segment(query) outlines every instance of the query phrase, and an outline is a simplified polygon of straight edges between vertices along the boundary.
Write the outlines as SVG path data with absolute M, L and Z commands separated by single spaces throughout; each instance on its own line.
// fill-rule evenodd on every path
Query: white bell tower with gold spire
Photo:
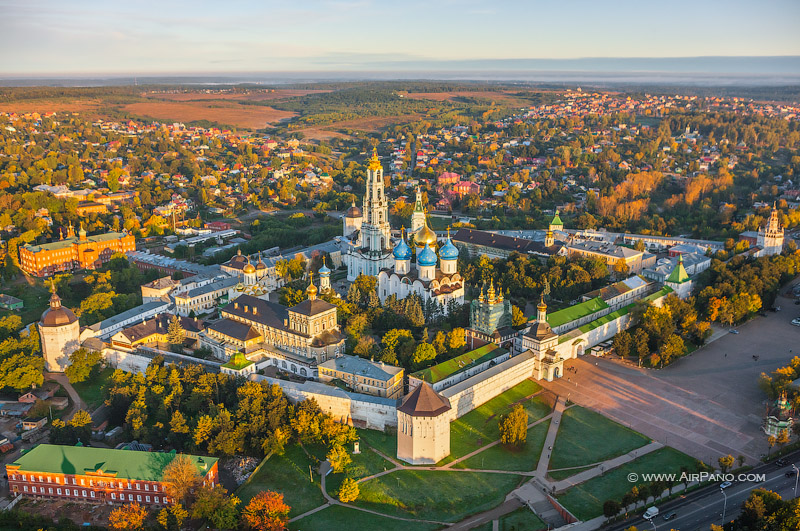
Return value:
M 348 248 L 344 257 L 344 261 L 348 268 L 348 280 L 353 281 L 361 274 L 373 276 L 377 276 L 382 269 L 391 267 L 393 261 L 388 214 L 388 202 L 385 195 L 384 176 L 382 167 L 376 151 L 375 149 L 368 163 L 365 195 L 363 200 L 362 219 L 358 241 Z

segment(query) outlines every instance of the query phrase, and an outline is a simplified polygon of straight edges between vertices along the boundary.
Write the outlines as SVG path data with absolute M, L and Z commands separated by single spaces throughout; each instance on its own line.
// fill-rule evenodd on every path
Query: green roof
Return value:
M 238 371 L 254 363 L 246 358 L 243 353 L 239 352 L 233 355 L 229 361 L 222 365 L 222 367 L 229 369 Z
M 553 218 L 551 222 L 550 221 L 550 225 L 558 226 L 562 226 L 563 228 L 563 223 L 559 215 L 559 213 L 557 209 Z
M 163 470 L 177 455 L 173 453 L 149 452 L 88 447 L 84 446 L 68 446 L 45 444 L 40 444 L 19 457 L 10 466 L 19 466 L 20 471 L 48 473 L 79 474 L 101 470 L 107 474 L 114 474 L 116 478 L 147 481 L 160 481 L 163 476 Z M 187 455 L 197 467 L 199 473 L 204 476 L 206 471 L 217 462 L 217 458 Z
M 438 382 L 458 373 L 507 353 L 507 350 L 501 348 L 497 345 L 493 343 L 488 344 L 426 369 L 421 370 L 411 374 L 412 376 L 432 384 Z
M 575 336 L 588 332 L 613 321 L 618 318 L 631 312 L 637 303 L 633 303 L 623 307 L 618 310 L 590 322 L 576 329 L 581 333 Z M 640 300 L 646 302 L 651 302 L 674 291 L 670 288 L 666 286 L 660 290 Z M 559 340 L 559 344 L 570 339 L 572 337 L 568 334 L 560 336 Z
M 685 269 L 683 264 L 682 255 L 679 256 L 678 264 L 673 269 L 669 276 L 667 277 L 666 282 L 674 283 L 678 284 L 683 283 L 689 280 L 689 276 Z
M 551 328 L 558 327 L 575 320 L 592 314 L 602 310 L 608 308 L 608 304 L 598 296 L 587 301 L 569 307 L 564 309 L 553 312 L 547 315 L 547 321 Z M 530 320 L 536 320 L 533 316 Z
M 70 248 L 75 244 L 80 243 L 79 237 L 70 237 L 65 239 L 39 245 L 25 244 L 23 247 L 35 253 L 44 250 L 56 250 Z M 87 242 L 94 242 L 94 243 L 120 239 L 127 236 L 127 233 L 117 232 L 109 232 L 107 233 L 87 236 Z

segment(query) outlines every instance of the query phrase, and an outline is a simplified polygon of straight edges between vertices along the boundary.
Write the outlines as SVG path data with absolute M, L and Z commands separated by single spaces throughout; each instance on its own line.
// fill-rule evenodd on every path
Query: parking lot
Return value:
M 791 325 L 792 320 L 800 315 L 800 307 L 787 297 L 779 297 L 776 303 L 783 309 L 779 312 L 766 312 L 766 317 L 759 316 L 737 328 L 738 334 L 723 333 L 718 339 L 662 370 L 640 369 L 614 361 L 586 356 L 577 360 L 570 360 L 564 365 L 575 368 L 577 372 L 567 371 L 565 377 L 543 386 L 579 404 L 596 410 L 654 439 L 714 465 L 720 455 L 744 455 L 750 465 L 768 451 L 766 437 L 760 428 L 766 408 L 766 398 L 757 386 L 759 375 L 785 365 L 794 356 L 800 354 L 800 327 Z

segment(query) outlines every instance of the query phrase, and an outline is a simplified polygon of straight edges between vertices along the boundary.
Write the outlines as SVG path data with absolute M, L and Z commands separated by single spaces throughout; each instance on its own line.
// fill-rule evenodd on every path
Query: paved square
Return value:
M 782 306 L 782 312 L 767 312 L 768 317 L 757 317 L 739 328 L 740 334 L 726 334 L 693 354 L 662 370 L 641 369 L 613 361 L 585 356 L 577 360 L 569 360 L 564 366 L 576 368 L 577 373 L 565 369 L 565 377 L 553 382 L 540 382 L 544 387 L 581 405 L 598 411 L 656 440 L 715 466 L 720 455 L 745 455 L 746 463 L 753 464 L 768 450 L 765 434 L 759 429 L 765 410 L 765 398 L 757 386 L 758 376 L 787 364 L 792 357 L 800 354 L 800 327 L 792 326 L 789 321 L 800 315 L 800 306 L 795 306 L 789 298 L 779 297 L 776 304 Z

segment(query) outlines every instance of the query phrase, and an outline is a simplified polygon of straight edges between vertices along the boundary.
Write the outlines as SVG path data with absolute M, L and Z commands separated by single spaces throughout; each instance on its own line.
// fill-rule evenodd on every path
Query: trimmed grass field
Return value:
M 536 468 L 545 440 L 550 421 L 548 420 L 533 427 L 528 430 L 526 445 L 519 451 L 507 449 L 501 445 L 497 445 L 483 451 L 455 465 L 454 468 L 462 468 L 492 470 L 525 471 L 530 471 Z
M 572 406 L 564 412 L 551 456 L 550 467 L 554 469 L 588 465 L 628 453 L 649 443 L 650 439 L 599 414 L 578 406 Z
M 111 377 L 114 371 L 113 367 L 106 367 L 90 380 L 78 383 L 71 384 L 83 401 L 87 403 L 90 413 L 104 402 L 104 389 Z
M 383 517 L 346 507 L 338 506 L 331 506 L 290 524 L 289 529 L 295 531 L 325 530 L 330 531 L 377 530 L 388 531 L 424 531 L 438 529 L 439 525 L 404 521 Z
M 548 529 L 548 525 L 543 522 L 540 518 L 527 507 L 522 507 L 500 518 L 499 527 L 501 531 L 535 531 Z
M 312 484 L 309 480 L 309 465 L 315 466 L 313 460 L 307 456 L 299 445 L 293 444 L 287 446 L 284 456 L 274 455 L 260 465 L 250 478 L 236 491 L 244 507 L 254 495 L 263 490 L 270 490 L 283 493 L 285 502 L 291 507 L 290 516 L 293 517 L 308 511 L 325 503 L 325 499 L 321 492 L 318 474 L 314 471 Z
M 380 451 L 389 457 L 396 459 L 397 451 L 397 437 L 396 433 L 388 433 L 381 431 L 366 429 L 357 429 L 358 434 L 361 441 L 362 451 L 366 451 L 365 444 Z
M 602 515 L 602 506 L 605 501 L 611 499 L 620 501 L 623 495 L 635 485 L 628 480 L 628 474 L 633 473 L 641 474 L 646 473 L 679 473 L 681 466 L 686 466 L 690 472 L 696 471 L 697 463 L 695 459 L 672 448 L 661 448 L 608 472 L 569 489 L 563 494 L 558 496 L 558 501 L 577 517 L 583 520 L 587 520 Z
M 500 438 L 498 424 L 501 416 L 506 414 L 510 411 L 514 404 L 541 390 L 540 386 L 532 380 L 526 380 L 451 423 L 451 457 L 441 463 L 450 462 Z M 552 409 L 540 396 L 521 402 L 529 416 L 529 423 L 542 418 L 550 413 Z
M 455 522 L 473 514 L 487 510 L 500 504 L 508 493 L 519 485 L 521 476 L 501 474 L 415 470 L 402 470 L 360 483 L 360 496 L 355 505 L 390 515 L 430 520 Z
M 326 489 L 329 494 L 335 497 L 342 482 L 348 477 L 358 479 L 393 468 L 395 465 L 384 459 L 379 455 L 364 445 L 362 444 L 360 454 L 351 454 L 352 462 L 343 473 L 331 473 L 326 480 Z M 352 451 L 352 444 L 348 446 L 348 451 Z

